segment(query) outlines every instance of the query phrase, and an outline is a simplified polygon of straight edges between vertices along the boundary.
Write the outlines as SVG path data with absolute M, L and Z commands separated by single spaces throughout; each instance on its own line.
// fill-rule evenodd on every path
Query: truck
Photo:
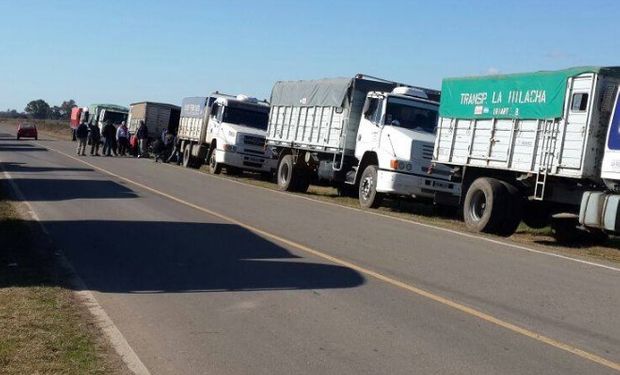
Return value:
M 127 120 L 129 109 L 123 106 L 112 104 L 91 104 L 90 106 L 83 109 L 83 114 L 88 124 L 93 124 L 98 126 L 102 130 L 104 122 L 110 122 L 113 124 L 117 124 Z
M 182 162 L 185 167 L 197 168 L 206 162 L 210 173 L 219 174 L 223 169 L 228 174 L 236 174 L 242 171 L 251 171 L 260 173 L 267 178 L 275 172 L 276 162 L 270 149 L 265 147 L 265 139 L 269 109 L 269 103 L 244 95 L 233 96 L 214 91 L 209 97 L 190 97 L 183 99 L 181 110 L 181 118 L 177 136 L 181 142 Z
M 433 153 L 434 162 L 452 167 L 452 180 L 462 184 L 461 202 L 466 226 L 471 231 L 510 236 L 522 221 L 530 227 L 541 228 L 550 225 L 558 241 L 571 241 L 586 230 L 595 235 L 620 232 L 620 178 L 620 111 L 618 97 L 618 87 L 620 83 L 620 68 L 587 66 L 555 71 L 476 77 L 443 79 L 437 135 Z
M 455 203 L 460 192 L 460 185 L 449 180 L 450 169 L 441 165 L 431 169 L 431 164 L 440 91 L 406 85 L 358 73 L 354 78 L 338 78 L 300 81 L 280 81 L 275 83 L 271 96 L 271 110 L 267 135 L 267 144 L 274 149 L 278 157 L 277 182 L 280 190 L 305 192 L 311 183 L 326 184 L 335 187 L 341 195 L 357 196 L 362 208 L 378 207 L 385 195 L 407 196 L 434 201 L 438 204 L 447 205 Z
M 181 107 L 171 104 L 144 101 L 130 104 L 127 124 L 130 134 L 135 134 L 139 126 L 141 121 L 144 121 L 149 130 L 149 134 L 151 138 L 160 136 L 165 129 L 172 134 L 176 134 L 179 122 Z
M 72 140 L 76 142 L 76 137 L 75 132 L 77 128 L 81 122 L 83 118 L 82 113 L 83 115 L 83 108 L 75 106 L 71 108 L 70 117 L 70 122 L 69 124 L 72 131 Z

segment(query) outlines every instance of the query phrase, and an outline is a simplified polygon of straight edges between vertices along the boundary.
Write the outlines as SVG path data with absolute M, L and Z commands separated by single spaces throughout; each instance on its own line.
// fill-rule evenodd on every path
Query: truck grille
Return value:
M 423 159 L 432 160 L 434 148 L 434 145 L 425 144 L 423 145 L 422 146 L 422 155 Z
M 261 137 L 251 136 L 246 136 L 248 135 L 244 136 L 244 144 L 249 145 L 261 147 L 264 147 L 265 143 L 265 139 Z

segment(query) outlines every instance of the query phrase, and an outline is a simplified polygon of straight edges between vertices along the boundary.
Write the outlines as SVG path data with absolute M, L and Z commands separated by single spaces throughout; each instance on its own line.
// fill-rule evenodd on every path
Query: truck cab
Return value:
M 407 195 L 419 198 L 435 198 L 437 202 L 443 199 L 447 203 L 456 202 L 460 193 L 460 185 L 450 181 L 450 168 L 440 165 L 431 168 L 439 103 L 431 99 L 425 91 L 412 87 L 397 87 L 391 92 L 368 92 L 363 109 L 356 138 L 355 157 L 361 162 L 356 170 L 356 181 L 359 185 L 360 203 L 364 206 L 375 206 L 378 195 L 387 194 Z
M 113 124 L 119 124 L 123 121 L 127 121 L 129 113 L 129 109 L 123 106 L 111 104 L 91 104 L 89 107 L 84 109 L 84 112 L 88 113 L 88 123 L 97 125 L 101 131 L 104 123 L 109 122 Z
M 216 98 L 208 112 L 206 138 L 209 144 L 209 150 L 207 156 L 207 162 L 210 172 L 216 174 L 220 173 L 222 168 L 226 168 L 227 173 L 236 173 L 242 170 L 249 170 L 271 175 L 275 170 L 277 163 L 270 149 L 265 147 L 265 140 L 270 107 L 267 102 L 248 97 L 244 95 L 233 97 L 225 96 Z

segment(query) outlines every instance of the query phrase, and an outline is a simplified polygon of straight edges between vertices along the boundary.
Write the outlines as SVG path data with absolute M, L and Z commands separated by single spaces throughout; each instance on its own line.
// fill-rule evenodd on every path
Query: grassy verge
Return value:
M 541 250 L 573 256 L 597 259 L 620 263 L 620 240 L 617 236 L 601 243 L 593 243 L 586 241 L 581 241 L 571 246 L 563 246 L 557 243 L 552 236 L 550 228 L 538 229 L 533 229 L 522 224 L 517 231 L 509 240 L 517 244 L 522 244 L 534 247 Z M 466 231 L 464 223 L 455 216 L 443 213 L 436 212 L 431 205 L 411 200 L 388 200 L 376 211 L 383 214 L 460 231 Z M 307 193 L 301 195 L 314 199 L 354 208 L 360 208 L 357 198 L 339 197 L 335 188 L 319 186 L 311 186 Z M 50 122 L 39 127 L 42 133 L 53 138 L 71 140 L 71 134 L 66 123 Z M 244 183 L 277 191 L 277 187 L 273 182 L 261 180 L 256 174 L 244 174 L 240 176 L 228 176 L 224 177 Z M 199 170 L 206 173 L 208 169 L 204 166 Z
M 101 336 L 86 308 L 76 301 L 73 293 L 67 286 L 51 252 L 33 224 L 20 219 L 15 207 L 4 200 L 0 190 L 0 374 L 106 374 L 128 373 L 119 357 L 114 353 Z

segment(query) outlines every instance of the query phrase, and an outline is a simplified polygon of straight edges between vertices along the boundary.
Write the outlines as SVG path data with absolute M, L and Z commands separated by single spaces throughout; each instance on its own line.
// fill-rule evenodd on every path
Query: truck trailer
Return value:
M 271 97 L 271 110 L 267 135 L 267 144 L 276 150 L 278 157 L 277 179 L 280 190 L 305 192 L 312 181 L 328 184 L 337 188 L 340 194 L 357 196 L 363 208 L 377 207 L 384 196 L 388 194 L 430 199 L 445 204 L 455 201 L 460 192 L 460 185 L 449 180 L 450 169 L 440 166 L 430 168 L 437 121 L 439 91 L 405 85 L 359 74 L 352 78 L 344 78 L 298 81 L 280 81 L 274 85 Z
M 579 67 L 565 70 L 479 77 L 443 79 L 439 122 L 433 157 L 434 161 L 452 167 L 452 180 L 463 185 L 461 199 L 465 224 L 470 230 L 507 236 L 512 235 L 521 221 L 534 228 L 541 228 L 550 224 L 558 240 L 566 241 L 575 237 L 578 225 L 593 233 L 620 232 L 620 132 L 620 117 L 618 105 L 618 87 L 620 83 L 620 67 Z
M 123 121 L 127 120 L 129 109 L 123 106 L 111 104 L 91 104 L 90 106 L 83 109 L 83 115 L 88 124 L 93 124 L 98 126 L 102 130 L 104 122 L 110 122 L 113 124 L 119 124 Z
M 172 134 L 176 134 L 179 122 L 181 107 L 172 104 L 151 102 L 145 101 L 130 104 L 129 115 L 128 114 L 127 124 L 130 134 L 135 134 L 142 120 L 148 128 L 150 137 L 153 138 L 159 137 L 165 129 Z
M 181 149 L 183 156 L 183 166 L 196 168 L 206 162 L 211 173 L 218 174 L 224 169 L 230 174 L 238 173 L 243 170 L 258 172 L 270 176 L 275 170 L 275 161 L 270 149 L 265 148 L 265 137 L 269 112 L 269 103 L 243 95 L 234 96 L 216 92 L 207 97 L 189 97 L 182 100 L 181 117 L 178 133 L 178 138 L 181 142 Z

